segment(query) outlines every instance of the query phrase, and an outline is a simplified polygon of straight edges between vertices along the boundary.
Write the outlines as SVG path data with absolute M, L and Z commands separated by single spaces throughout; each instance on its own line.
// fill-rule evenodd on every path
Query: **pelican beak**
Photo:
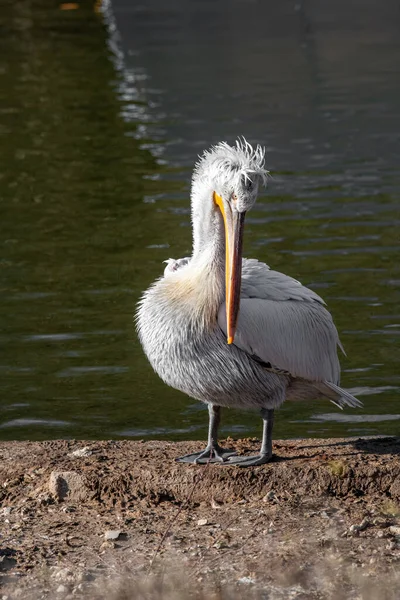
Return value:
M 242 252 L 245 212 L 240 213 L 232 210 L 231 206 L 227 203 L 224 203 L 221 197 L 214 191 L 213 196 L 215 204 L 219 207 L 224 221 L 225 231 L 226 265 L 226 306 L 227 328 L 227 343 L 232 344 L 234 340 L 240 305 L 242 262 Z

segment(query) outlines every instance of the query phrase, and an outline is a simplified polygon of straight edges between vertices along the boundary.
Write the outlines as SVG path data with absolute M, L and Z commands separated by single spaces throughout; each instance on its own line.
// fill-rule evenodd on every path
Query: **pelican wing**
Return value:
M 297 281 L 281 273 L 270 270 L 268 266 L 255 260 L 243 260 L 241 305 L 234 344 L 257 359 L 269 364 L 274 368 L 290 373 L 293 377 L 300 377 L 313 382 L 329 382 L 339 385 L 340 375 L 340 367 L 337 355 L 337 347 L 340 343 L 337 331 L 330 314 L 323 305 L 323 300 L 313 291 L 303 286 Z M 219 310 L 218 321 L 221 328 L 226 334 L 226 317 L 225 304 Z

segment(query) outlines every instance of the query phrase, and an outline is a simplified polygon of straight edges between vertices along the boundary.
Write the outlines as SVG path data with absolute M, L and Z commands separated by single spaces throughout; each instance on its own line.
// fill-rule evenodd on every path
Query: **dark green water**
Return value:
M 162 260 L 189 254 L 191 237 L 188 207 L 190 170 L 198 152 L 219 139 L 233 140 L 239 133 L 266 144 L 272 177 L 269 188 L 248 220 L 244 251 L 312 286 L 328 301 L 348 355 L 343 361 L 343 384 L 365 402 L 365 410 L 341 412 L 327 402 L 283 406 L 276 420 L 276 437 L 289 437 L 399 433 L 400 286 L 399 251 L 400 130 L 398 65 L 400 61 L 400 40 L 394 2 L 388 2 L 383 15 L 378 2 L 368 2 L 359 20 L 339 1 L 336 14 L 319 13 L 316 4 L 300 3 L 297 11 L 287 2 L 263 20 L 248 3 L 236 2 L 223 29 L 226 3 L 176 2 L 166 8 L 154 0 L 144 7 L 117 0 L 99 12 L 91 2 L 80 3 L 78 9 L 66 11 L 44 0 L 2 1 L 0 15 L 0 316 L 1 439 L 157 437 L 176 439 L 205 437 L 207 419 L 203 407 L 164 385 L 153 373 L 141 351 L 133 327 L 134 305 L 141 291 L 163 271 Z M 223 433 L 237 435 L 258 434 L 260 425 L 255 415 L 226 410 Z M 246 32 L 239 36 L 246 10 Z

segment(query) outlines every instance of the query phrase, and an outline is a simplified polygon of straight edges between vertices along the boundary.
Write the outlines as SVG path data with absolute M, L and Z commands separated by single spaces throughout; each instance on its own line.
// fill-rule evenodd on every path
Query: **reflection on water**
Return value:
M 393 421 L 400 420 L 400 414 L 394 415 L 389 414 L 379 415 L 364 414 L 360 415 L 351 414 L 331 413 L 322 414 L 314 415 L 310 417 L 309 422 L 327 422 L 350 423 L 363 423 L 374 422 Z
M 0 16 L 4 32 L 0 39 L 0 151 L 3 158 L 0 168 L 1 235 L 0 362 L 3 413 L 0 436 L 4 439 L 67 437 L 160 437 L 174 439 L 205 437 L 206 419 L 204 407 L 162 384 L 151 371 L 136 339 L 132 319 L 134 305 L 141 291 L 164 270 L 163 259 L 189 255 L 191 238 L 188 196 L 191 168 L 199 152 L 220 139 L 233 140 L 239 133 L 268 147 L 269 188 L 247 220 L 245 252 L 289 274 L 322 293 L 334 315 L 348 356 L 343 358 L 343 384 L 365 401 L 365 412 L 327 413 L 328 403 L 285 404 L 276 420 L 276 436 L 289 437 L 398 432 L 400 294 L 399 239 L 400 82 L 398 75 L 400 48 L 396 2 L 389 0 L 382 11 L 379 1 L 347 3 L 341 0 L 329 6 L 316 3 L 175 0 L 167 4 L 157 0 L 138 5 L 125 0 L 104 1 L 101 14 L 86 0 L 75 11 L 62 11 L 42 0 L 7 1 Z M 260 421 L 252 414 L 225 411 L 223 433 L 258 434 Z
M 54 427 L 60 428 L 64 428 L 72 425 L 66 421 L 58 421 L 54 419 L 39 419 L 29 418 L 25 419 L 21 418 L 19 419 L 14 419 L 4 422 L 0 424 L 0 429 L 13 428 L 11 429 L 17 428 L 37 426 L 41 428 Z

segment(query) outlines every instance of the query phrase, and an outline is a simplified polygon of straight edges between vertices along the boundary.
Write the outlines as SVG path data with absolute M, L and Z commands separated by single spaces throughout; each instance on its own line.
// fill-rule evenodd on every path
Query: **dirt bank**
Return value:
M 5 598 L 46 598 L 177 597 L 177 589 L 193 597 L 204 592 L 209 599 L 217 586 L 220 597 L 229 588 L 228 597 L 247 595 L 270 598 L 395 598 L 400 557 L 400 438 L 350 439 L 287 441 L 274 443 L 274 460 L 270 464 L 250 469 L 217 465 L 195 466 L 174 463 L 174 457 L 199 449 L 202 444 L 194 442 L 183 443 L 111 441 L 98 442 L 66 441 L 0 443 L 0 471 L 1 529 L 0 572 Z M 259 443 L 254 440 L 227 440 L 226 444 L 242 452 L 256 451 Z M 168 574 L 157 588 L 158 597 L 148 587 L 167 568 Z M 130 591 L 120 591 L 128 585 Z

